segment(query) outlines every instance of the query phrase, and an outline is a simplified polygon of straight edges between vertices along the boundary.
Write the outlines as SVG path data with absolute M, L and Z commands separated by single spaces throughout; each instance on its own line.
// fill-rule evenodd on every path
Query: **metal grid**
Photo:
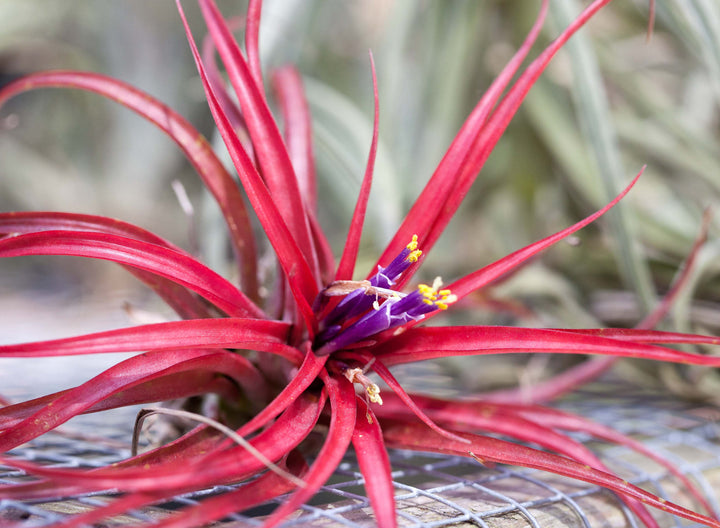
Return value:
M 465 458 L 393 450 L 391 457 L 400 526 L 419 528 L 482 526 L 486 528 L 529 526 L 533 528 L 556 527 L 638 526 L 638 522 L 612 493 L 597 487 L 538 471 L 499 466 L 488 468 Z M 621 393 L 616 389 L 597 393 L 586 393 L 563 407 L 642 439 L 645 444 L 672 461 L 705 492 L 716 511 L 720 511 L 720 427 L 716 422 L 720 411 L 707 407 L 693 407 L 643 394 L 608 396 Z M 283 526 L 372 527 L 374 523 L 368 500 L 363 494 L 362 479 L 354 459 L 348 456 L 330 482 Z M 47 436 L 12 452 L 15 456 L 60 467 L 97 467 L 125 457 L 128 451 L 110 446 L 53 435 Z M 662 467 L 623 447 L 600 445 L 579 434 L 580 439 L 600 452 L 605 463 L 622 477 L 665 498 L 698 509 Z M 112 497 L 102 493 L 89 496 L 73 497 L 51 502 L 28 504 L 5 500 L 0 501 L 0 520 L 22 520 L 24 526 L 46 526 L 60 521 L 68 515 L 106 504 Z M 107 522 L 103 526 L 147 522 L 231 488 L 219 487 L 182 496 L 151 508 L 130 513 Z M 130 431 L 116 424 L 125 423 L 120 414 L 114 420 L 85 418 L 74 426 L 126 442 Z M 222 527 L 258 526 L 282 499 L 244 513 L 229 516 L 221 522 Z M 687 522 L 659 512 L 657 519 L 663 527 L 691 526 Z M 22 472 L 0 468 L 0 483 L 22 482 Z

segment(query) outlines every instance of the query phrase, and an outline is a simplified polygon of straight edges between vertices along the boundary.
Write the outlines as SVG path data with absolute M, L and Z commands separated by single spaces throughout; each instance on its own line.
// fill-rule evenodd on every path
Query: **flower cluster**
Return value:
M 221 208 L 237 260 L 239 285 L 230 282 L 180 247 L 137 226 L 100 216 L 52 212 L 0 213 L 0 257 L 67 255 L 112 261 L 126 268 L 177 312 L 179 320 L 46 341 L 0 346 L 0 357 L 33 357 L 148 351 L 121 362 L 77 387 L 0 408 L 0 453 L 43 435 L 79 414 L 146 402 L 216 393 L 222 401 L 215 416 L 197 417 L 202 424 L 174 441 L 110 466 L 87 471 L 45 467 L 0 454 L 0 463 L 21 469 L 39 478 L 22 484 L 0 485 L 0 499 L 31 500 L 114 489 L 123 494 L 111 504 L 68 518 L 66 526 L 87 525 L 121 512 L 212 485 L 235 483 L 240 487 L 160 521 L 157 526 L 199 526 L 289 492 L 293 493 L 264 522 L 274 527 L 317 492 L 353 445 L 378 527 L 393 527 L 397 524 L 388 447 L 471 456 L 483 461 L 531 466 L 613 489 L 649 528 L 657 526 L 646 504 L 708 526 L 720 527 L 702 493 L 671 464 L 630 439 L 582 419 L 541 406 L 524 404 L 516 393 L 502 401 L 451 401 L 405 392 L 388 367 L 445 356 L 544 352 L 625 356 L 710 366 L 720 366 L 720 358 L 681 352 L 661 345 L 677 343 L 720 344 L 714 337 L 637 329 L 563 330 L 484 326 L 426 326 L 422 324 L 464 297 L 507 274 L 543 250 L 594 221 L 622 199 L 640 175 L 608 205 L 583 220 L 442 287 L 442 281 L 408 287 L 424 256 L 441 235 L 528 91 L 566 41 L 610 0 L 595 0 L 544 51 L 519 72 L 542 27 L 547 10 L 547 0 L 527 38 L 477 104 L 366 280 L 352 280 L 367 206 L 377 145 L 377 85 L 375 81 L 375 124 L 367 168 L 338 265 L 317 219 L 310 122 L 300 77 L 292 67 L 275 72 L 273 81 L 285 129 L 282 135 L 271 112 L 258 53 L 261 1 L 250 0 L 243 53 L 213 0 L 198 0 L 210 34 L 201 54 L 177 2 L 210 110 L 231 157 L 237 181 L 191 124 L 161 102 L 118 80 L 93 73 L 69 71 L 40 72 L 9 84 L 0 93 L 0 105 L 19 93 L 39 88 L 60 87 L 91 91 L 121 103 L 164 131 L 180 147 Z M 668 502 L 613 475 L 593 453 L 561 431 L 576 430 L 629 446 L 667 467 L 708 511 L 708 516 Z M 279 263 L 280 280 L 263 286 L 278 293 L 262 302 L 254 236 L 243 194 L 247 197 Z M 323 434 L 323 445 L 310 453 L 304 440 L 314 431 Z M 367 375 L 372 370 L 390 389 L 380 396 L 378 387 Z M 214 60 L 220 56 L 234 98 Z M 487 432 L 505 435 L 520 442 L 502 441 Z M 544 449 L 526 447 L 530 440 Z

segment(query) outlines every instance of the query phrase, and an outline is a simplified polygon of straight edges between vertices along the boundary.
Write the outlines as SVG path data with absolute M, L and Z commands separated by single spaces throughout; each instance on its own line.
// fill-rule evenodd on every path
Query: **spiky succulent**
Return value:
M 387 247 L 363 280 L 353 280 L 377 147 L 378 123 L 377 82 L 375 86 L 375 125 L 367 168 L 338 266 L 318 220 L 309 118 L 300 77 L 291 67 L 278 71 L 273 79 L 285 129 L 282 135 L 269 108 L 258 54 L 259 0 L 249 2 L 244 55 L 213 0 L 198 0 L 211 37 L 202 58 L 178 4 L 209 106 L 237 173 L 239 182 L 226 170 L 204 138 L 185 119 L 155 99 L 115 79 L 92 73 L 67 71 L 37 73 L 9 84 L 0 93 L 0 104 L 23 91 L 48 87 L 65 87 L 95 92 L 126 106 L 159 127 L 178 144 L 220 206 L 236 257 L 239 285 L 233 284 L 179 247 L 136 226 L 105 217 L 53 212 L 0 213 L 0 257 L 67 255 L 108 260 L 124 266 L 174 308 L 181 320 L 133 327 L 56 340 L 0 346 L 1 357 L 37 357 L 147 351 L 123 361 L 78 387 L 0 409 L 0 447 L 4 452 L 44 434 L 77 415 L 132 404 L 210 394 L 221 396 L 216 419 L 234 427 L 234 433 L 210 420 L 172 442 L 114 465 L 88 471 L 48 468 L 5 455 L 0 460 L 40 478 L 35 482 L 0 486 L 0 498 L 33 499 L 113 489 L 123 494 L 107 506 L 67 519 L 63 526 L 81 525 L 189 491 L 218 484 L 243 483 L 238 488 L 159 522 L 157 526 L 197 526 L 292 491 L 291 495 L 264 523 L 274 527 L 314 494 L 331 475 L 352 444 L 379 527 L 397 525 L 388 447 L 457 454 L 484 461 L 535 467 L 604 486 L 616 492 L 648 526 L 657 526 L 645 504 L 717 528 L 719 521 L 665 501 L 613 475 L 591 451 L 560 431 L 578 430 L 631 447 L 663 463 L 710 510 L 700 492 L 672 466 L 629 438 L 560 411 L 511 400 L 451 401 L 405 392 L 388 367 L 446 356 L 542 352 L 623 356 L 711 366 L 720 365 L 720 359 L 677 351 L 657 344 L 688 343 L 718 344 L 718 338 L 648 330 L 571 330 L 481 326 L 422 326 L 429 319 L 526 262 L 531 257 L 600 217 L 628 192 L 639 176 L 606 207 L 565 229 L 444 286 L 438 278 L 429 285 L 408 287 L 424 258 L 442 234 L 527 93 L 563 44 L 610 0 L 596 0 L 521 72 L 517 73 L 540 32 L 547 9 L 547 0 L 525 41 L 474 108 Z M 280 277 L 266 286 L 274 295 L 261 297 L 255 243 L 243 192 L 276 255 Z M 318 451 L 307 453 L 300 444 L 315 430 L 325 437 Z M 213 60 L 217 51 L 237 101 L 230 96 Z M 483 432 L 538 443 L 545 451 L 489 436 Z M 375 372 L 391 389 L 382 394 L 367 372 Z

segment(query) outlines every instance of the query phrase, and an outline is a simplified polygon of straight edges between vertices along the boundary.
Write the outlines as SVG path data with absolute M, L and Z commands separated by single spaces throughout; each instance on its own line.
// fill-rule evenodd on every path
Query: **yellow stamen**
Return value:
M 415 251 L 417 249 L 418 243 L 418 235 L 414 234 L 411 241 L 406 247 L 407 249 L 411 251 Z
M 352 368 L 344 371 L 345 377 L 352 383 L 358 383 L 363 386 L 370 402 L 382 405 L 383 401 L 380 395 L 380 389 L 377 384 L 373 383 L 365 374 L 361 368 Z
M 406 258 L 405 260 L 410 262 L 413 263 L 417 262 L 423 251 L 419 250 L 413 250 Z M 408 248 L 409 250 L 409 245 Z
M 442 281 L 439 276 L 433 281 L 433 285 L 431 286 L 424 284 L 418 285 L 418 290 L 424 298 L 423 303 L 436 306 L 439 310 L 446 310 L 449 305 L 457 301 L 457 296 L 453 295 L 449 289 L 438 290 L 442 285 Z
M 380 395 L 380 390 L 378 386 L 374 383 L 370 383 L 366 388 L 366 392 L 370 401 L 377 404 L 382 405 L 383 401 Z

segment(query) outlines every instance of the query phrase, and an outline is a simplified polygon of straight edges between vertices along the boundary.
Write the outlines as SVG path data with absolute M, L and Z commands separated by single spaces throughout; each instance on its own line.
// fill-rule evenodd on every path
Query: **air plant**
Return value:
M 445 229 L 527 93 L 563 44 L 610 0 L 596 0 L 518 75 L 543 25 L 548 2 L 543 0 L 538 18 L 524 42 L 474 108 L 397 231 L 364 280 L 353 279 L 372 178 L 378 138 L 378 101 L 374 70 L 375 125 L 364 179 L 338 265 L 318 221 L 310 121 L 299 74 L 288 66 L 271 76 L 284 126 L 283 136 L 269 108 L 258 52 L 261 1 L 252 0 L 247 11 L 244 54 L 213 0 L 198 0 L 210 35 L 201 55 L 177 2 L 209 106 L 238 174 L 238 184 L 194 127 L 169 107 L 121 81 L 94 73 L 63 71 L 37 73 L 11 83 L 0 92 L 0 104 L 24 91 L 48 87 L 66 87 L 94 92 L 118 102 L 155 124 L 178 144 L 216 200 L 224 216 L 237 263 L 238 287 L 184 250 L 137 226 L 106 217 L 56 212 L 0 213 L 0 256 L 67 255 L 108 260 L 124 266 L 176 311 L 181 320 L 143 325 L 68 338 L 0 346 L 0 356 L 39 357 L 146 351 L 123 361 L 79 386 L 0 409 L 0 446 L 4 452 L 56 428 L 74 416 L 133 404 L 217 394 L 220 402 L 212 416 L 194 418 L 202 423 L 173 441 L 108 467 L 86 470 L 50 468 L 2 455 L 0 462 L 38 477 L 34 482 L 0 486 L 0 497 L 30 500 L 113 489 L 122 495 L 106 506 L 67 519 L 62 526 L 84 525 L 183 493 L 218 484 L 240 483 L 238 488 L 160 521 L 158 526 L 198 526 L 290 492 L 289 498 L 266 519 L 265 526 L 276 526 L 324 485 L 352 444 L 378 527 L 397 526 L 388 447 L 462 455 L 487 463 L 505 463 L 541 469 L 603 486 L 615 492 L 648 527 L 657 526 L 646 505 L 710 526 L 720 527 L 720 521 L 664 500 L 613 475 L 593 453 L 561 431 L 577 430 L 636 449 L 666 466 L 713 516 L 706 499 L 677 469 L 634 440 L 575 416 L 508 397 L 500 401 L 455 401 L 406 393 L 388 368 L 395 365 L 451 356 L 520 353 L 593 354 L 712 366 L 720 365 L 720 359 L 658 346 L 677 343 L 720 344 L 716 337 L 654 331 L 647 328 L 569 330 L 482 326 L 422 326 L 475 291 L 503 278 L 535 255 L 601 217 L 630 191 L 640 174 L 609 204 L 577 223 L 444 286 L 439 278 L 412 288 L 408 286 L 425 258 Z M 256 245 L 243 192 L 277 257 L 278 274 L 269 284 L 259 284 Z M 324 435 L 320 447 L 312 452 L 303 441 L 315 431 Z M 218 53 L 238 103 L 231 97 L 214 59 Z M 539 444 L 543 450 L 481 434 L 485 432 Z M 373 372 L 391 389 L 381 393 L 368 374 Z

